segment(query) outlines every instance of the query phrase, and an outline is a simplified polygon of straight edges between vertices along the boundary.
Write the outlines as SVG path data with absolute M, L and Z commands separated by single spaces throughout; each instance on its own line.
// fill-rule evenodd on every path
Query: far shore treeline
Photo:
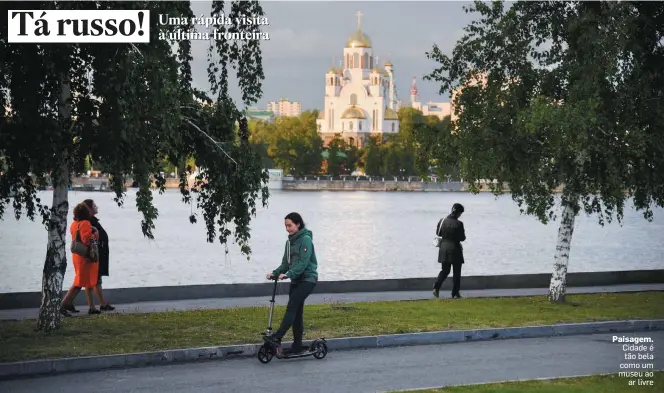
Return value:
M 361 148 L 347 144 L 338 134 L 326 147 L 316 128 L 317 110 L 304 112 L 298 117 L 280 117 L 271 122 L 253 119 L 249 121 L 250 141 L 261 157 L 263 167 L 283 169 L 285 174 L 300 177 L 310 175 L 328 175 L 332 176 L 349 175 L 357 170 L 368 176 L 418 176 L 425 178 L 433 174 L 443 177 L 458 178 L 458 159 L 451 132 L 451 124 L 449 115 L 442 120 L 434 116 L 424 116 L 421 111 L 410 108 L 401 108 L 398 113 L 400 124 L 399 133 L 369 137 L 366 145 Z M 443 163 L 439 157 L 446 157 Z
M 403 108 L 398 111 L 400 123 L 399 133 L 369 137 L 365 147 L 360 148 L 348 144 L 338 135 L 326 147 L 322 138 L 316 131 L 317 110 L 307 111 L 296 117 L 278 117 L 269 122 L 257 119 L 249 119 L 250 144 L 261 158 L 261 166 L 265 169 L 282 169 L 284 174 L 299 177 L 315 175 L 343 176 L 358 171 L 368 176 L 381 176 L 416 177 L 427 179 L 434 175 L 443 180 L 460 180 L 459 169 L 459 155 L 452 132 L 451 116 L 446 116 L 442 120 L 435 116 L 424 116 L 421 111 L 411 108 Z M 187 167 L 193 168 L 197 165 L 193 158 L 183 159 L 177 167 L 165 157 L 160 169 L 168 176 L 174 174 Z M 88 158 L 83 169 L 86 172 L 92 169 L 104 172 L 104 164 L 100 162 L 93 162 Z

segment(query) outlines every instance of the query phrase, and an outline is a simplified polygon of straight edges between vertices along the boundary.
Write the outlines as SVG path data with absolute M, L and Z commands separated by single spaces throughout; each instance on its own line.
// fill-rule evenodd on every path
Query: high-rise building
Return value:
M 271 112 L 276 116 L 283 116 L 296 117 L 300 116 L 302 112 L 301 103 L 296 101 L 292 102 L 285 98 L 283 98 L 278 101 L 273 101 L 268 103 L 267 110 Z

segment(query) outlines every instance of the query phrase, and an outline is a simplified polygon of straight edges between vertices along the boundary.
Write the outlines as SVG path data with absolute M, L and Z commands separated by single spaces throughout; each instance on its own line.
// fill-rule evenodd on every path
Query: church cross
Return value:
M 361 18 L 363 15 L 359 10 L 356 14 L 358 22 L 358 29 L 360 29 L 361 25 Z

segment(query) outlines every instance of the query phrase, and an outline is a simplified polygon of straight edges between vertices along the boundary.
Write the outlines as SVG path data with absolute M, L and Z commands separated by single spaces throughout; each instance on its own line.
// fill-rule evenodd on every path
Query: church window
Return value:
M 349 54 L 346 54 L 345 59 L 346 57 L 346 63 L 345 68 L 350 68 L 350 58 Z
M 373 69 L 374 67 L 374 60 L 373 56 L 370 56 L 370 66 L 369 68 Z
M 354 64 L 353 68 L 360 68 L 360 56 L 358 53 L 354 53 L 353 56 L 353 64 Z
M 361 68 L 369 68 L 369 57 L 368 53 L 365 53 L 363 57 L 363 67 Z
M 362 123 L 360 120 L 358 123 L 358 130 L 361 131 L 362 131 Z
M 349 123 L 349 130 L 352 131 L 353 131 L 353 124 L 351 120 Z
M 332 76 L 330 79 L 330 85 L 334 85 L 334 79 Z
M 391 127 L 393 133 L 395 130 L 395 124 L 393 121 Z
M 355 94 L 351 94 L 350 99 L 350 105 L 357 105 L 357 95 Z
M 342 131 L 345 131 L 345 123 L 342 122 Z

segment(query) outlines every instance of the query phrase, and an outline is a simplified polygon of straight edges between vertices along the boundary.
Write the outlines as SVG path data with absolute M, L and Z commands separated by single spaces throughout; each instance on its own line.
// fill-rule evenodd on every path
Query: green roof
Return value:
M 268 111 L 247 111 L 247 116 L 272 116 L 273 114 L 272 112 Z

